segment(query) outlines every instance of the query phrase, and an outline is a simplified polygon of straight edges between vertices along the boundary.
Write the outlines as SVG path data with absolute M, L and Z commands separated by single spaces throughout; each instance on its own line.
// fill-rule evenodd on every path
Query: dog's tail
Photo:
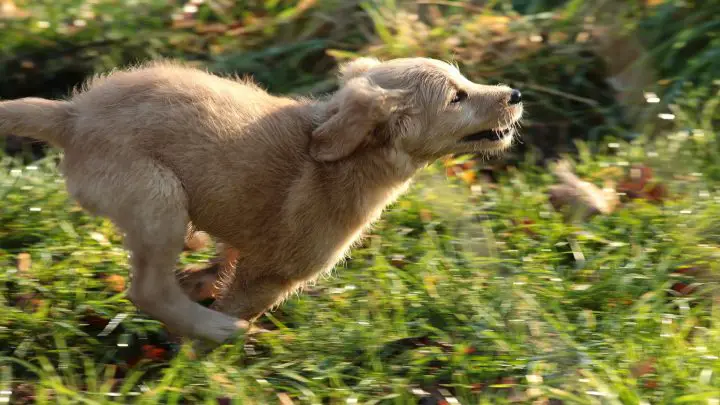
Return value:
M 57 101 L 39 98 L 24 98 L 10 101 L 0 101 L 0 136 L 15 135 L 32 138 L 48 142 L 53 146 L 64 147 L 69 142 L 71 114 L 71 103 L 66 101 Z

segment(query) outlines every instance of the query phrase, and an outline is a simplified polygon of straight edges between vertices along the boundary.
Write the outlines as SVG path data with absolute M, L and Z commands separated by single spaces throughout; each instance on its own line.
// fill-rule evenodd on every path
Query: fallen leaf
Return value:
M 398 255 L 393 255 L 391 258 L 391 264 L 395 267 L 399 268 L 400 269 L 404 268 L 407 263 L 406 259 L 404 255 L 396 254 Z
M 650 167 L 643 165 L 633 165 L 630 169 L 628 174 L 625 179 L 618 184 L 617 191 L 624 194 L 629 199 L 645 199 L 649 201 L 662 202 L 667 196 L 667 190 L 664 185 L 653 180 L 654 176 L 653 171 Z
M 28 383 L 21 383 L 13 388 L 9 403 L 17 405 L 28 405 L 36 403 L 35 389 L 33 385 Z
M 21 294 L 17 296 L 14 301 L 14 306 L 23 310 L 27 310 L 33 312 L 37 312 L 43 304 L 45 302 L 36 295 L 37 294 L 31 293 L 27 293 L 25 294 Z
M 294 404 L 289 395 L 285 393 L 279 393 L 277 394 L 280 404 L 283 405 L 292 405 Z
M 125 291 L 125 278 L 117 274 L 112 274 L 105 277 L 104 279 L 110 289 L 111 290 L 118 293 Z
M 631 373 L 633 377 L 638 378 L 643 376 L 647 374 L 653 373 L 655 370 L 656 359 L 652 357 L 651 358 L 644 360 L 638 362 L 631 367 Z
M 475 171 L 471 170 L 465 170 L 463 171 L 462 171 L 459 177 L 468 184 L 474 184 L 476 181 L 477 176 Z
M 652 389 L 654 389 L 658 387 L 659 385 L 657 381 L 658 380 L 650 379 L 644 382 L 646 383 L 643 384 L 645 388 Z
M 30 254 L 26 253 L 20 253 L 17 257 L 17 270 L 22 273 L 26 273 L 30 270 L 31 266 L 31 258 Z
M 688 284 L 681 282 L 676 282 L 678 283 L 674 283 L 671 287 L 671 290 L 675 291 L 677 294 L 675 295 L 688 295 L 692 293 L 697 289 L 697 285 L 695 284 Z
M 154 345 L 148 344 L 142 345 L 143 358 L 148 359 L 154 361 L 161 361 L 166 359 L 167 354 L 167 350 Z
M 598 214 L 608 214 L 614 211 L 619 202 L 617 194 L 612 186 L 611 182 L 607 183 L 605 188 L 601 189 L 593 184 L 582 180 L 571 171 L 569 162 L 561 161 L 556 166 L 554 170 L 555 175 L 559 178 L 562 183 L 549 187 L 549 200 L 551 204 L 557 211 L 561 211 L 565 213 L 568 219 L 573 218 L 585 219 Z
M 87 311 L 89 312 L 81 318 L 81 322 L 97 328 L 105 328 L 110 321 L 110 320 L 99 315 L 91 311 Z
M 524 218 L 520 221 L 516 221 L 518 220 L 513 219 L 513 223 L 517 226 L 525 233 L 529 236 L 537 236 L 537 234 L 532 228 L 533 224 L 534 226 L 536 222 L 531 219 L 528 218 Z

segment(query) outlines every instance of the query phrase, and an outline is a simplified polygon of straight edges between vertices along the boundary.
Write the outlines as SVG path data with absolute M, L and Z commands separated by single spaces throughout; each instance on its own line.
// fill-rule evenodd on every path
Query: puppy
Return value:
M 125 243 L 131 254 L 132 280 L 127 296 L 139 309 L 161 321 L 174 333 L 221 343 L 298 288 L 332 268 L 389 203 L 404 191 L 416 172 L 439 157 L 455 153 L 497 154 L 510 146 L 523 111 L 520 92 L 509 87 L 480 85 L 467 80 L 454 66 L 434 59 L 412 58 L 384 61 L 364 57 L 340 67 L 339 90 L 325 99 L 275 97 L 248 81 L 222 78 L 174 63 L 158 62 L 92 79 L 65 101 L 30 98 L 0 102 L 0 135 L 14 134 L 40 139 L 65 150 L 61 169 L 70 195 L 89 213 L 109 218 L 125 235 Z M 233 264 L 220 274 L 217 299 L 209 309 L 188 298 L 172 272 L 182 248 L 188 226 L 208 233 L 231 249 Z

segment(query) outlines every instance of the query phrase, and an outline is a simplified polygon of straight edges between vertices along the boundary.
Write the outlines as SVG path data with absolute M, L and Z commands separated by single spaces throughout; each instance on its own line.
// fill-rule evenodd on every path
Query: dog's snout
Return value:
M 514 88 L 511 92 L 509 100 L 509 104 L 514 105 L 520 103 L 522 100 L 522 96 L 520 91 Z

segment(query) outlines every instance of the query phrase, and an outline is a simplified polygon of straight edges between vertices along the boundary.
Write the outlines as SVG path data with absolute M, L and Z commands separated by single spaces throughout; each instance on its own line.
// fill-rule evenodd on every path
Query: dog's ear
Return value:
M 373 67 L 378 65 L 381 63 L 378 59 L 369 57 L 362 57 L 343 64 L 339 68 L 339 80 L 341 85 L 347 84 L 352 79 L 360 77 Z
M 364 143 L 370 142 L 373 130 L 380 125 L 389 122 L 393 115 L 403 108 L 406 103 L 406 92 L 399 90 L 392 90 L 384 89 L 374 84 L 366 77 L 359 77 L 350 80 L 331 98 L 327 106 L 326 119 L 313 131 L 310 146 L 310 154 L 314 159 L 325 162 L 336 161 L 348 156 Z

